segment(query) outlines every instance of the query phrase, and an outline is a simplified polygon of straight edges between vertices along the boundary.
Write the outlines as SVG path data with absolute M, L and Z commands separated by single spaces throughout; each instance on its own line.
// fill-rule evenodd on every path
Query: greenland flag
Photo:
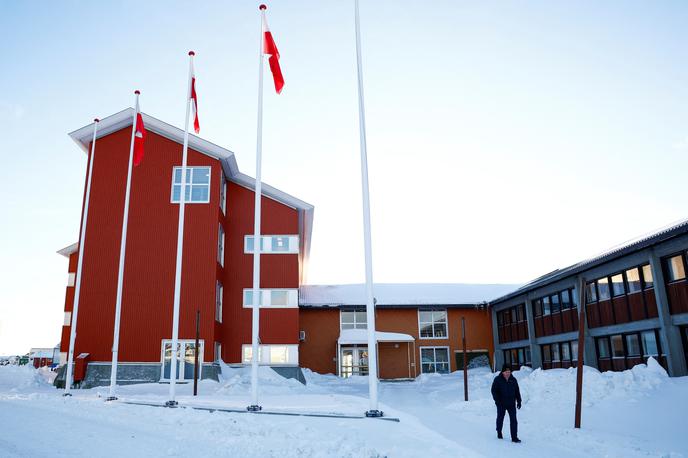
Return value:
M 195 72 L 193 66 L 193 59 L 191 65 L 191 91 L 190 96 L 194 117 L 194 130 L 196 134 L 200 134 L 200 127 L 198 115 L 198 111 L 197 96 L 195 86 Z M 193 51 L 188 54 L 193 55 Z
M 133 160 L 134 166 L 138 166 L 141 162 L 143 158 L 144 154 L 144 143 L 146 135 L 146 132 L 143 120 L 137 100 L 136 109 L 136 130 L 134 136 L 134 155 Z
M 271 72 L 273 76 L 276 93 L 280 94 L 284 85 L 284 81 L 279 62 L 280 57 L 279 52 L 266 20 L 265 12 L 266 6 L 261 4 L 260 7 L 262 14 L 262 25 L 264 36 L 263 55 L 269 55 L 269 63 Z

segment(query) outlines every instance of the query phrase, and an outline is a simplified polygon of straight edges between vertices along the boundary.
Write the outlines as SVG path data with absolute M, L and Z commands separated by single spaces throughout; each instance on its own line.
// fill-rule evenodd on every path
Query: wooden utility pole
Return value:
M 461 318 L 462 328 L 462 340 L 463 362 L 464 386 L 464 393 L 465 401 L 468 401 L 468 388 L 467 365 L 466 345 L 465 326 L 465 318 L 463 317 Z
M 200 323 L 200 310 L 197 310 L 196 319 L 196 334 L 195 341 L 194 364 L 194 378 L 193 395 L 197 396 L 198 377 L 199 371 L 199 345 Z
M 582 391 L 583 385 L 584 348 L 585 339 L 584 338 L 586 297 L 584 289 L 585 283 L 584 277 L 580 277 L 578 284 L 579 310 L 579 321 L 577 365 L 576 393 L 575 416 L 575 421 L 574 428 L 581 428 Z

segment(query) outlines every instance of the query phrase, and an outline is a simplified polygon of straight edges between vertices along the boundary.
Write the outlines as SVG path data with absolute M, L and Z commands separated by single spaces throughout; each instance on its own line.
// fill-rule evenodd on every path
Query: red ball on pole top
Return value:
M 191 56 L 195 56 L 195 52 L 193 51 L 189 51 L 188 55 Z
M 134 91 L 135 95 L 140 95 L 140 91 L 138 90 L 136 90 Z
M 259 10 L 263 11 L 267 9 L 267 6 L 265 4 L 261 4 L 259 7 Z

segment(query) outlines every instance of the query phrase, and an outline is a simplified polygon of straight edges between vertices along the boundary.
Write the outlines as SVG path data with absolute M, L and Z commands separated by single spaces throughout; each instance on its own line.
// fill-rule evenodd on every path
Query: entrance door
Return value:
M 189 381 L 193 380 L 194 370 L 195 341 L 191 340 L 179 340 L 178 345 L 177 362 L 178 360 L 177 377 L 177 381 Z M 171 351 L 172 345 L 170 340 L 163 340 L 163 359 L 161 379 L 166 380 L 170 380 L 172 355 Z M 201 378 L 201 373 L 203 358 L 203 352 L 204 348 L 203 341 L 199 341 L 200 348 L 199 355 L 199 372 L 198 377 Z
M 368 351 L 367 346 L 351 346 L 347 347 L 341 347 L 340 362 L 341 360 L 340 376 L 346 378 L 356 375 L 368 375 Z

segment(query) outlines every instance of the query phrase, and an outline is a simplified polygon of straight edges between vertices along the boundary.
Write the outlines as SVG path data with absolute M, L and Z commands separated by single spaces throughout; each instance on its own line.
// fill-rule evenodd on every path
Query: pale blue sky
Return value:
M 370 168 L 375 280 L 383 282 L 522 282 L 688 215 L 685 207 L 688 158 L 688 5 L 684 2 L 596 2 L 382 1 L 362 0 L 361 7 Z M 0 12 L 0 52 L 4 63 L 0 78 L 0 131 L 5 144 L 0 148 L 7 172 L 0 184 L 3 199 L 0 226 L 4 249 L 0 285 L 0 354 L 28 351 L 31 346 L 51 346 L 59 340 L 68 265 L 56 250 L 77 241 L 86 158 L 66 133 L 133 104 L 132 91 L 140 88 L 142 111 L 182 128 L 188 49 L 195 49 L 202 136 L 234 151 L 241 171 L 254 175 L 257 58 L 259 17 L 255 2 L 4 2 Z M 343 283 L 364 281 L 352 0 L 310 2 L 285 1 L 269 3 L 268 19 L 281 53 L 286 85 L 281 96 L 265 91 L 264 180 L 316 206 L 309 283 Z

